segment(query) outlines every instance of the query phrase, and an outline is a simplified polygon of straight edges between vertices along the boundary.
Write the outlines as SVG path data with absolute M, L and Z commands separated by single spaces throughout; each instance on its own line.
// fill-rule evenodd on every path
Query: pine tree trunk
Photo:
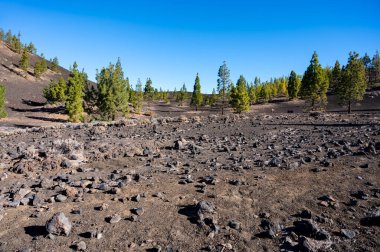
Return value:
M 348 114 L 352 113 L 351 112 L 351 100 L 349 100 L 348 105 Z

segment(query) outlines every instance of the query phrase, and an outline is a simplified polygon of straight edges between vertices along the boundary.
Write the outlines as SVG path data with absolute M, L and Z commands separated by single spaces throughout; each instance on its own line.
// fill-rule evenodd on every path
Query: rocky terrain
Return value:
M 380 251 L 380 118 L 378 113 L 346 114 L 296 113 L 267 114 L 160 117 L 145 119 L 132 119 L 106 124 L 58 124 L 54 126 L 23 129 L 5 129 L 0 134 L 0 251 L 222 251 Z

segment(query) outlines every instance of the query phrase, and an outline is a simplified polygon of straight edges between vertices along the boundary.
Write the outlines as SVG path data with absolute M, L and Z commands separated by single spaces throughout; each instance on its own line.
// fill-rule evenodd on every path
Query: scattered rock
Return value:
M 341 234 L 345 237 L 349 239 L 351 239 L 355 237 L 356 235 L 355 231 L 347 229 L 341 229 Z
M 121 215 L 115 214 L 113 215 L 112 216 L 108 218 L 108 222 L 112 224 L 117 223 L 122 219 L 120 216 Z
M 70 234 L 72 227 L 72 225 L 68 218 L 65 216 L 63 212 L 59 212 L 55 214 L 54 214 L 52 218 L 46 222 L 46 229 L 49 234 L 56 235 L 63 235 L 67 236 Z

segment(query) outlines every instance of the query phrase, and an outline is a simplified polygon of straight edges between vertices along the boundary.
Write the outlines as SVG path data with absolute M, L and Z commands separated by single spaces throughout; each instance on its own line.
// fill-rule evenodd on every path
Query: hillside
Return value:
M 27 74 L 19 68 L 19 61 L 22 56 L 9 49 L 5 43 L 0 41 L 0 81 L 7 89 L 6 98 L 7 111 L 9 115 L 9 118 L 2 120 L 2 123 L 9 124 L 17 124 L 17 121 L 24 121 L 26 118 L 31 124 L 42 121 L 37 119 L 48 111 L 48 109 L 42 107 L 45 100 L 42 96 L 42 88 L 49 84 L 51 79 L 56 79 L 62 76 L 66 79 L 69 75 L 69 71 L 61 67 L 60 69 L 60 73 L 56 73 L 50 70 L 49 70 L 39 78 L 35 78 L 33 74 L 33 66 L 37 60 L 41 59 L 41 56 L 30 54 L 30 66 Z

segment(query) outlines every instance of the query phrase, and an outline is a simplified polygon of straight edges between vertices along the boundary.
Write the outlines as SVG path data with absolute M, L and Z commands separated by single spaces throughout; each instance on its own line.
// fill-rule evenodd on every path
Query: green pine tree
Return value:
M 43 89 L 43 95 L 47 101 L 48 103 L 53 104 L 60 102 L 65 102 L 66 98 L 66 91 L 67 87 L 65 81 L 61 76 L 59 80 L 51 80 L 50 84 Z
M 54 57 L 54 58 L 50 60 L 50 69 L 55 72 L 59 72 L 59 62 L 57 57 Z
M 181 106 L 183 106 L 183 103 L 187 100 L 188 96 L 187 98 L 188 95 L 187 90 L 185 83 L 184 83 L 178 94 L 178 98 Z
M 339 62 L 338 59 L 335 63 L 334 67 L 331 73 L 330 84 L 330 88 L 332 92 L 336 93 L 337 90 L 336 90 L 341 81 L 342 74 L 341 71 L 341 67 Z
M 25 49 L 30 53 L 36 54 L 37 52 L 37 50 L 32 42 L 29 43 L 29 44 L 25 46 Z
M 265 103 L 269 101 L 270 97 L 270 89 L 269 84 L 263 84 L 262 86 L 261 84 L 260 90 L 259 97 L 261 101 Z
M 28 50 L 23 50 L 23 51 L 19 64 L 21 69 L 25 71 L 27 71 L 27 70 L 29 66 L 29 59 L 30 61 L 29 55 L 27 51 Z
M 301 81 L 297 75 L 294 71 L 291 71 L 288 81 L 288 85 L 287 87 L 289 99 L 292 100 L 298 97 L 299 89 L 300 89 Z
M 305 72 L 301 82 L 301 87 L 300 92 L 302 98 L 307 100 L 310 104 L 311 109 L 319 108 L 323 108 L 327 103 L 327 98 L 326 94 L 328 89 L 329 83 L 328 77 L 325 70 L 321 66 L 319 63 L 318 56 L 316 52 L 314 52 L 311 60 L 310 64 Z
M 215 105 L 218 99 L 218 96 L 215 89 L 214 87 L 210 98 L 210 105 L 213 105 L 211 106 Z
M 135 111 L 136 114 L 141 114 L 143 105 L 143 95 L 142 84 L 140 79 L 138 79 L 136 86 L 135 94 L 135 98 L 133 99 L 134 103 L 133 104 Z
M 241 75 L 238 81 L 237 82 L 236 87 L 232 88 L 231 93 L 231 104 L 235 112 L 240 113 L 249 111 L 250 107 L 250 101 L 249 96 L 247 90 L 247 86 L 245 78 Z
M 252 105 L 256 103 L 257 100 L 255 87 L 251 82 L 251 86 L 250 84 L 248 91 L 250 100 L 250 104 Z
M 230 83 L 230 71 L 227 66 L 226 62 L 224 61 L 222 65 L 220 67 L 218 71 L 218 77 L 219 77 L 217 81 L 217 87 L 219 94 L 220 99 L 221 97 L 222 103 L 222 114 L 224 114 L 224 109 L 226 101 L 227 103 L 228 97 L 228 86 Z
M 83 116 L 83 110 L 84 112 L 83 106 L 84 88 L 86 80 L 85 74 L 78 71 L 76 62 L 74 62 L 70 75 L 68 79 L 66 93 L 66 99 L 65 103 L 66 105 L 66 109 L 68 112 L 70 122 L 78 122 L 82 120 Z
M 8 116 L 8 115 L 5 109 L 5 100 L 6 90 L 5 86 L 3 86 L 0 82 L 0 118 L 4 118 Z
M 199 107 L 202 103 L 203 99 L 201 92 L 201 90 L 200 79 L 198 73 L 197 73 L 193 90 L 193 92 L 191 100 L 191 105 L 196 107 L 196 112 L 198 109 L 198 105 Z
M 145 85 L 144 90 L 144 98 L 149 101 L 153 100 L 154 93 L 154 89 L 152 85 L 152 80 L 149 78 L 148 78 Z
M 348 113 L 351 113 L 351 106 L 352 102 L 358 101 L 362 100 L 366 90 L 367 86 L 365 71 L 365 67 L 363 61 L 359 57 L 358 53 L 354 52 L 350 52 L 349 56 L 348 63 L 343 69 L 341 75 L 341 79 L 336 88 L 336 93 L 340 104 L 347 105 L 348 109 Z

